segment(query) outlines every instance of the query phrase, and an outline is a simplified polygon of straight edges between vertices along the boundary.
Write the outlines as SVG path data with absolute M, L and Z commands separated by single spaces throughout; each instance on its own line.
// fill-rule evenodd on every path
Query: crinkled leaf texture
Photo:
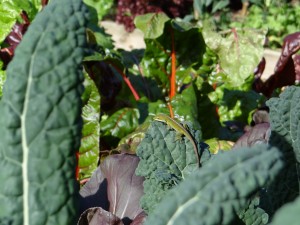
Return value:
M 83 91 L 82 83 L 83 79 L 82 69 L 80 65 L 83 57 L 86 44 L 85 30 L 88 14 L 87 8 L 79 0 L 52 0 L 50 4 L 35 18 L 17 49 L 14 57 L 7 69 L 7 79 L 3 91 L 0 108 L 0 179 L 2 183 L 0 187 L 0 221 L 9 220 L 8 224 L 21 225 L 62 224 L 60 225 L 74 224 L 77 214 L 77 206 L 78 187 L 75 177 L 76 160 L 75 153 L 79 148 L 82 119 L 81 118 L 81 95 Z
M 144 186 L 144 191 L 145 193 L 141 200 L 141 205 L 146 212 L 152 212 L 156 206 L 161 200 L 168 190 L 175 186 L 183 179 L 187 177 L 198 168 L 197 161 L 192 143 L 191 141 L 184 136 L 178 137 L 178 133 L 173 129 L 161 122 L 154 121 L 151 124 L 137 150 L 137 154 L 141 160 L 137 168 L 136 173 L 137 175 L 145 177 Z M 201 143 L 201 136 L 199 130 L 194 130 L 189 126 L 189 131 L 194 138 L 200 152 L 201 164 L 205 163 L 210 158 L 210 154 L 204 143 Z
M 152 225 L 170 225 L 174 224 L 178 225 L 185 224 L 209 225 L 230 224 L 236 217 L 236 213 L 246 207 L 249 198 L 258 190 L 269 182 L 271 182 L 281 169 L 283 165 L 280 152 L 275 147 L 271 148 L 266 145 L 257 145 L 252 148 L 243 148 L 236 151 L 232 151 L 217 155 L 202 168 L 189 177 L 176 187 L 167 193 L 167 195 L 148 218 L 145 224 Z
M 80 212 L 83 212 L 78 223 L 79 225 L 94 224 L 142 224 L 146 216 L 146 215 L 139 205 L 139 201 L 143 193 L 143 184 L 144 178 L 135 175 L 135 170 L 140 159 L 136 156 L 127 154 L 118 154 L 107 157 L 94 173 L 91 178 L 80 191 L 81 198 L 80 205 Z M 105 221 L 111 221 L 111 223 L 103 223 Z M 92 223 L 93 220 L 97 223 Z
M 299 103 L 300 93 L 300 88 L 295 86 L 286 88 L 279 98 L 271 98 L 267 103 L 270 110 L 269 114 L 270 118 L 271 135 L 269 139 L 270 145 L 278 147 L 282 152 L 284 157 L 285 166 L 275 182 L 270 186 L 265 194 L 264 199 L 266 208 L 271 216 L 274 212 L 284 204 L 297 198 L 299 194 L 299 182 L 298 169 L 300 157 L 300 122 L 300 107 Z M 272 201 L 272 205 L 268 203 Z
M 217 33 L 211 30 L 209 24 L 203 27 L 203 35 L 206 43 L 212 50 L 216 51 L 219 57 L 221 67 L 227 75 L 228 80 L 232 86 L 237 87 L 242 85 L 245 81 L 253 72 L 256 67 L 259 63 L 263 55 L 263 45 L 265 38 L 266 31 L 262 31 L 253 29 L 236 30 L 232 30 L 228 36 L 224 37 Z
M 279 98 L 273 98 L 268 101 L 267 104 L 270 108 L 271 129 L 283 137 L 284 137 L 287 142 L 292 146 L 297 162 L 300 163 L 300 106 L 299 102 L 300 96 L 300 87 L 291 86 L 286 89 L 280 96 Z M 275 137 L 271 135 L 272 140 L 270 141 L 276 142 Z M 283 149 L 287 149 L 288 145 L 285 145 Z
M 84 84 L 85 90 L 83 96 L 83 101 L 84 105 L 82 111 L 83 124 L 81 144 L 79 151 L 79 159 L 78 163 L 79 169 L 79 179 L 80 181 L 87 178 L 91 177 L 93 171 L 97 168 L 97 164 L 99 159 L 99 154 L 100 146 L 99 148 L 100 136 L 100 95 L 96 86 L 93 80 L 86 75 Z
M 138 125 L 139 113 L 138 109 L 134 108 L 125 107 L 115 112 L 115 113 L 105 120 L 101 121 L 100 125 L 102 138 L 106 137 L 113 137 L 121 139 L 123 137 L 132 132 L 136 129 Z
M 239 217 L 245 224 L 246 225 L 260 225 L 267 224 L 269 220 L 269 216 L 260 206 L 260 200 L 259 196 L 257 196 L 252 199 L 251 199 L 249 204 L 248 207 L 239 212 Z

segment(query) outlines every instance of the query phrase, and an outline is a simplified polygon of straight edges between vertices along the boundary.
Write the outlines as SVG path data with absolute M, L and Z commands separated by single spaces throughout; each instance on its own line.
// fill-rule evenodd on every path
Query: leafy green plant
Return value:
M 37 1 L 27 0 L 24 1 L 20 0 L 8 0 L 6 1 L 1 1 L 0 6 L 0 25 L 1 29 L 0 34 L 0 44 L 3 44 L 2 43 L 6 37 L 11 31 L 12 27 L 15 25 L 16 21 L 22 21 L 21 14 L 22 11 L 26 11 L 27 15 L 28 15 L 30 20 L 32 20 L 40 9 L 41 7 L 41 1 Z
M 215 1 L 213 0 L 195 0 L 193 4 L 193 5 L 196 15 L 197 20 L 198 18 L 197 17 L 203 18 L 206 16 L 205 14 L 218 12 L 218 10 L 226 8 L 230 3 L 230 1 L 228 0 Z
M 299 18 L 300 6 L 298 2 L 293 3 L 288 3 L 285 1 L 270 1 L 269 4 L 262 3 L 258 4 L 256 3 L 250 6 L 246 15 L 244 16 L 238 16 L 233 20 L 228 20 L 224 24 L 224 17 L 229 16 L 232 18 L 231 14 L 220 16 L 223 18 L 216 24 L 223 29 L 232 28 L 249 28 L 264 29 L 268 29 L 268 41 L 267 45 L 272 48 L 278 48 L 282 47 L 282 42 L 283 38 L 287 35 L 298 31 L 300 27 L 299 22 L 297 18 Z
M 158 206 L 156 206 L 156 210 L 148 217 L 146 224 L 230 224 L 235 221 L 237 216 L 235 213 L 240 211 L 247 205 L 247 201 L 253 194 L 267 183 L 273 180 L 283 166 L 280 160 L 280 152 L 276 149 L 270 149 L 266 146 L 258 146 L 251 149 L 241 149 L 237 152 L 229 152 L 222 154 L 216 156 L 202 168 L 169 192 Z
M 177 133 L 178 132 L 172 129 L 168 129 L 166 125 L 159 122 L 152 122 L 144 138 L 138 147 L 137 154 L 140 158 L 141 162 L 136 170 L 137 175 L 145 177 L 144 188 L 145 194 L 141 200 L 141 204 L 144 210 L 151 212 L 167 191 L 176 185 L 182 180 L 187 178 L 190 174 L 198 168 L 197 161 L 192 143 L 186 136 L 180 140 L 176 137 Z M 195 131 L 190 126 L 189 131 L 195 138 L 198 147 L 201 160 L 201 164 L 205 163 L 208 159 L 210 155 L 206 145 L 201 142 L 201 135 L 199 131 Z
M 99 138 L 100 134 L 100 96 L 97 88 L 93 80 L 91 80 L 86 74 L 84 84 L 85 90 L 82 96 L 83 104 L 82 112 L 83 124 L 82 132 L 81 145 L 79 149 L 77 175 L 78 180 L 82 183 L 88 178 L 90 177 L 92 173 L 97 167 L 99 159 L 99 146 L 100 142 Z
M 255 78 L 252 71 L 261 58 L 263 33 L 255 30 L 256 37 L 246 29 L 233 29 L 228 33 L 219 34 L 207 28 L 178 19 L 171 19 L 163 13 L 145 15 L 135 18 L 136 25 L 145 33 L 146 49 L 132 51 L 116 50 L 109 36 L 99 27 L 95 18 L 88 20 L 87 14 L 95 9 L 86 7 L 79 1 L 63 1 L 53 0 L 31 23 L 6 70 L 1 64 L 6 80 L 0 105 L 1 116 L 0 121 L 0 165 L 2 169 L 0 179 L 6 183 L 0 186 L 0 224 L 74 224 L 80 216 L 77 212 L 78 180 L 83 183 L 92 177 L 81 190 L 80 217 L 78 224 L 103 223 L 110 219 L 121 224 L 142 224 L 146 219 L 148 224 L 267 224 L 274 218 L 274 223 L 283 219 L 279 209 L 298 197 L 299 189 L 297 170 L 299 161 L 298 134 L 298 111 L 299 87 L 289 87 L 280 96 L 267 102 L 270 109 L 270 120 L 264 121 L 266 126 L 255 126 L 247 134 L 249 138 L 243 143 L 244 147 L 231 150 L 228 140 L 236 140 L 243 132 L 244 125 L 249 121 L 252 112 L 261 102 L 261 95 L 251 90 Z M 185 130 L 190 136 L 184 135 L 173 127 L 151 119 L 158 113 L 165 113 L 177 118 Z M 290 50 L 279 62 L 291 62 L 292 56 L 299 49 L 297 32 L 295 40 L 285 42 Z M 122 152 L 135 154 L 139 157 L 125 154 L 110 156 L 103 160 L 102 156 Z M 200 169 L 194 152 L 197 147 L 200 158 Z M 255 145 L 260 141 L 269 145 Z M 276 85 L 268 88 L 273 92 Z M 84 56 L 83 67 L 79 66 Z M 79 159 L 76 166 L 76 152 Z M 223 152 L 223 148 L 231 151 Z
M 114 1 L 112 0 L 84 0 L 84 3 L 89 7 L 91 12 L 91 16 L 90 20 L 95 22 L 97 21 L 101 21 L 104 16 L 110 11 L 114 3 Z
M 0 165 L 1 169 L 0 178 L 3 185 L 0 186 L 0 221 L 6 224 L 74 224 L 77 214 L 76 206 L 78 191 L 75 175 L 76 161 L 75 151 L 79 149 L 82 123 L 81 116 L 81 100 L 83 75 L 80 64 L 82 60 L 86 46 L 86 37 L 85 32 L 88 14 L 87 8 L 79 1 L 75 0 L 71 1 L 67 0 L 59 1 L 53 0 L 35 19 L 29 28 L 21 43 L 16 50 L 14 59 L 9 65 L 6 72 L 7 76 L 0 105 L 1 116 L 0 123 L 1 142 L 0 147 Z
M 299 179 L 297 175 L 297 169 L 299 165 L 298 124 L 300 114 L 298 108 L 297 100 L 300 96 L 300 87 L 290 87 L 281 94 L 279 98 L 272 98 L 267 103 L 270 108 L 270 117 L 271 133 L 268 145 L 256 144 L 250 148 L 244 147 L 212 156 L 200 169 L 194 171 L 185 179 L 175 179 L 179 176 L 173 176 L 174 172 L 168 170 L 164 173 L 155 173 L 160 157 L 170 158 L 163 149 L 161 155 L 152 152 L 148 153 L 145 149 L 159 149 L 158 145 L 154 148 L 146 141 L 153 134 L 159 139 L 158 131 L 153 132 L 151 126 L 147 132 L 145 139 L 141 143 L 137 150 L 142 158 L 136 171 L 138 175 L 141 168 L 146 168 L 147 173 L 142 174 L 147 178 L 144 183 L 145 197 L 150 189 L 152 193 L 147 202 L 151 204 L 151 210 L 145 224 L 267 224 L 273 216 L 276 225 L 285 218 L 282 210 L 291 215 L 297 215 L 286 211 L 293 206 L 286 205 L 276 213 L 281 206 L 296 199 L 299 194 Z M 159 138 L 166 141 L 166 146 L 170 146 L 174 149 L 178 148 L 182 151 L 189 152 L 181 147 L 179 142 L 175 142 L 168 138 L 168 131 L 162 129 L 163 138 Z M 162 180 L 163 184 L 174 183 L 166 191 L 161 184 L 159 188 L 155 180 Z M 163 160 L 163 168 L 169 165 L 172 169 L 172 160 Z M 149 210 L 143 203 L 143 197 L 141 203 L 145 210 Z M 164 143 L 157 140 L 152 143 Z M 152 122 L 154 128 L 157 122 Z M 163 195 L 159 191 L 165 190 Z M 299 201 L 295 201 L 296 208 Z M 151 159 L 155 155 L 155 160 Z

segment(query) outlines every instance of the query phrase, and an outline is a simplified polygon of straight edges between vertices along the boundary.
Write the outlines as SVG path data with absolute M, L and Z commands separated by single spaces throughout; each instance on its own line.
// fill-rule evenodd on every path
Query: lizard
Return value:
M 198 149 L 194 139 L 191 135 L 185 128 L 185 127 L 175 120 L 168 116 L 164 114 L 159 114 L 153 117 L 154 120 L 165 123 L 170 127 L 180 134 L 185 136 L 192 144 L 194 148 L 194 152 L 195 152 L 197 158 L 198 166 L 200 166 L 200 159 L 198 153 Z

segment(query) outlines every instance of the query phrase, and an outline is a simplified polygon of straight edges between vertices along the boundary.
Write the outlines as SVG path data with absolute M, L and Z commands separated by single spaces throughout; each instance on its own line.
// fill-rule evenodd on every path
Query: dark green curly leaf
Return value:
M 284 204 L 295 199 L 299 194 L 299 184 L 298 167 L 300 160 L 300 112 L 300 104 L 299 106 L 300 91 L 300 87 L 289 87 L 277 98 L 271 98 L 267 103 L 270 109 L 269 116 L 270 114 L 270 119 L 271 135 L 269 139 L 270 144 L 279 148 L 283 152 L 285 164 L 285 167 L 272 186 L 268 188 L 265 206 L 270 206 L 267 210 L 271 213 L 273 213 Z M 268 204 L 270 200 L 273 204 Z
M 299 102 L 300 96 L 300 88 L 293 86 L 288 88 L 281 94 L 279 98 L 273 98 L 268 101 L 267 104 L 270 108 L 271 129 L 278 134 L 284 138 L 293 148 L 294 154 L 299 164 L 300 162 L 300 106 Z M 289 147 L 286 145 L 281 147 L 287 151 L 290 151 L 286 148 Z M 272 139 L 275 135 L 271 136 L 271 141 L 276 142 L 276 140 Z
M 153 213 L 149 215 L 146 225 L 154 224 L 159 225 L 170 225 L 174 224 L 179 225 L 183 224 L 198 225 L 209 225 L 230 224 L 236 217 L 235 213 L 243 209 L 247 205 L 247 201 L 257 190 L 273 180 L 283 166 L 281 159 L 280 161 L 281 153 L 275 148 L 270 148 L 265 145 L 258 145 L 253 148 L 245 148 L 238 151 L 232 151 L 217 155 L 202 168 L 190 176 L 184 181 L 176 187 L 167 193 L 167 195 L 157 207 Z
M 159 203 L 167 191 L 179 183 L 183 179 L 187 177 L 198 168 L 197 161 L 192 143 L 185 137 L 179 137 L 177 132 L 163 123 L 155 121 L 151 123 L 151 124 L 145 135 L 145 137 L 138 147 L 137 154 L 141 160 L 136 171 L 137 175 L 145 177 L 144 188 L 145 195 L 142 197 L 141 202 L 142 208 L 148 212 L 153 211 L 157 203 Z M 201 160 L 201 164 L 208 160 L 210 155 L 206 147 L 201 141 L 201 134 L 199 130 L 196 131 L 189 126 L 189 130 L 193 137 L 194 137 L 200 152 Z
M 260 201 L 259 197 L 255 196 L 250 202 L 249 206 L 245 209 L 243 209 L 240 213 L 239 211 L 239 216 L 242 221 L 244 221 L 245 225 L 263 225 L 268 223 L 269 217 L 267 213 L 261 208 L 259 206 Z
M 12 225 L 75 224 L 76 214 L 76 203 L 78 187 L 75 176 L 76 160 L 75 152 L 79 149 L 82 119 L 81 118 L 81 95 L 83 91 L 82 83 L 83 79 L 82 69 L 80 65 L 86 46 L 86 37 L 85 32 L 88 14 L 87 9 L 80 0 L 52 0 L 50 4 L 38 15 L 30 26 L 22 41 L 15 51 L 15 55 L 7 69 L 7 77 L 0 105 L 0 169 L 0 180 L 4 184 L 0 186 L 0 221 L 8 216 Z

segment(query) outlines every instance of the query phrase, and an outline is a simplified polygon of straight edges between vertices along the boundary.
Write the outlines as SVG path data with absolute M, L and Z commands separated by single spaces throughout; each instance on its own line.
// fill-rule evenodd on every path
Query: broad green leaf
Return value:
M 85 76 L 85 81 L 84 83 L 85 91 L 83 95 L 84 106 L 82 110 L 83 125 L 82 134 L 81 145 L 79 151 L 79 159 L 78 163 L 79 169 L 79 180 L 82 180 L 91 176 L 93 172 L 97 167 L 98 164 L 100 147 L 99 143 L 100 139 L 99 140 L 100 134 L 100 96 L 97 88 L 94 82 L 87 76 Z
M 106 34 L 103 28 L 96 27 L 92 27 L 92 28 L 87 29 L 87 34 L 89 42 L 89 43 L 94 44 L 96 44 L 102 47 L 102 48 L 109 49 L 113 49 L 113 42 L 110 35 Z
M 290 203 L 289 203 L 285 205 L 277 211 L 275 215 L 271 224 L 269 225 L 280 225 L 284 224 L 293 225 L 297 225 L 299 224 L 299 220 L 300 202 L 300 197 L 298 197 L 294 202 Z
M 226 8 L 230 3 L 230 1 L 228 0 L 223 0 L 219 1 L 215 1 L 213 5 L 212 13 L 214 13 L 219 10 Z
M 138 147 L 137 154 L 140 158 L 140 162 L 136 171 L 137 175 L 145 177 L 144 188 L 145 193 L 141 200 L 141 204 L 144 210 L 151 213 L 167 192 L 170 189 L 176 185 L 182 180 L 189 176 L 192 172 L 198 169 L 197 160 L 193 146 L 189 139 L 184 136 L 180 137 L 177 132 L 163 123 L 155 121 L 151 123 L 151 124 L 146 133 L 144 138 Z M 192 128 L 190 123 L 189 126 L 189 131 L 194 138 L 200 154 L 201 164 L 205 163 L 209 158 L 210 156 L 205 144 L 201 143 L 201 132 Z
M 101 137 L 104 138 L 108 138 L 108 140 L 115 138 L 120 139 L 132 132 L 137 128 L 138 124 L 139 113 L 137 109 L 129 108 L 123 108 L 107 118 L 106 120 L 101 121 L 100 125 L 101 127 Z
M 85 4 L 89 7 L 91 16 L 90 20 L 91 19 L 96 25 L 97 23 L 97 22 L 102 20 L 102 19 L 111 9 L 114 3 L 114 1 L 112 0 L 83 0 Z
M 0 25 L 1 29 L 0 34 L 0 43 L 2 43 L 6 37 L 10 32 L 13 26 L 17 20 L 21 11 L 21 9 L 15 5 L 14 5 L 12 0 L 10 1 L 2 1 L 0 4 Z
M 42 1 L 40 0 L 27 0 L 30 1 L 36 10 L 40 11 L 42 8 Z M 48 4 L 49 3 L 53 0 L 48 0 Z M 20 1 L 22 0 L 18 0 Z
M 218 109 L 219 118 L 220 122 L 233 121 L 238 121 L 242 122 L 247 123 L 250 113 L 259 106 L 260 101 L 261 103 L 262 96 L 256 92 L 252 90 L 239 90 L 239 88 L 234 88 L 226 84 L 216 88 L 214 92 L 209 93 L 209 97 L 212 102 L 215 103 Z
M 171 19 L 165 14 L 163 13 L 147 13 L 149 14 L 140 15 L 135 17 L 134 22 L 137 28 L 141 30 L 144 34 L 144 38 L 147 39 L 155 39 L 162 35 L 164 31 L 165 23 Z
M 257 66 L 261 59 L 263 55 L 263 45 L 265 38 L 266 31 L 261 31 L 253 29 L 236 30 L 232 30 L 224 37 L 218 33 L 211 30 L 210 25 L 206 24 L 203 28 L 203 34 L 205 41 L 209 48 L 210 48 L 217 53 L 219 58 L 221 67 L 227 75 L 228 80 L 232 86 L 236 87 L 240 86 L 252 75 L 254 70 Z
M 154 224 L 159 225 L 188 224 L 193 225 L 216 224 L 230 224 L 236 217 L 235 213 L 243 209 L 247 204 L 247 200 L 257 191 L 273 180 L 283 166 L 280 152 L 275 148 L 270 148 L 265 145 L 258 145 L 252 148 L 246 148 L 235 151 L 231 151 L 214 156 L 208 163 L 166 194 L 162 201 L 156 208 L 154 212 L 150 214 L 145 224 L 147 225 Z
M 221 125 L 219 121 L 219 117 L 217 111 L 217 106 L 212 102 L 208 96 L 208 94 L 214 91 L 214 89 L 209 85 L 205 82 L 202 86 L 200 91 L 197 93 L 198 109 L 198 119 L 201 125 L 201 128 L 203 132 L 203 138 L 205 139 L 209 139 L 217 137 L 219 137 L 219 133 L 221 129 Z
M 160 87 L 166 91 L 168 96 L 169 86 L 169 79 L 171 72 L 171 55 L 172 49 L 175 53 L 176 61 L 176 81 L 178 88 L 189 83 L 186 81 L 192 81 L 196 75 L 194 69 L 201 65 L 202 57 L 206 47 L 201 33 L 199 29 L 190 25 L 188 25 L 182 22 L 172 20 L 167 22 L 166 21 L 163 34 L 155 39 L 145 39 L 146 47 L 143 59 L 142 60 L 141 65 L 144 75 L 155 79 Z
M 226 151 L 231 150 L 232 146 L 233 146 L 234 142 L 232 142 L 224 140 L 220 140 L 216 138 L 211 138 L 213 139 L 205 140 L 205 143 L 209 145 L 209 149 L 212 154 L 216 154 L 220 151 L 218 150 Z
M 199 123 L 198 118 L 197 99 L 194 87 L 195 86 L 191 85 L 180 93 L 181 94 L 177 94 L 171 101 L 171 104 L 173 108 L 174 114 L 180 116 L 182 120 L 192 122 L 194 129 L 201 130 L 201 127 Z
M 77 204 L 78 188 L 75 176 L 76 160 L 75 152 L 79 149 L 81 132 L 81 95 L 83 91 L 82 83 L 83 79 L 82 69 L 80 65 L 86 48 L 86 37 L 85 33 L 88 14 L 87 8 L 81 1 L 73 0 L 52 0 L 48 6 L 41 11 L 35 18 L 15 52 L 15 56 L 7 68 L 7 78 L 3 91 L 3 95 L 0 105 L 0 165 L 1 169 L 0 180 L 5 181 L 5 185 L 0 185 L 0 221 L 8 218 L 10 224 L 16 225 L 67 224 L 75 224 Z
M 14 24 L 18 21 L 22 20 L 20 16 L 20 14 L 22 10 L 26 12 L 29 17 L 30 20 L 34 20 L 33 19 L 37 13 L 41 8 L 41 1 L 33 0 L 1 0 L 0 5 L 0 28 L 1 26 L 0 33 L 0 44 L 1 44 L 10 32 Z

